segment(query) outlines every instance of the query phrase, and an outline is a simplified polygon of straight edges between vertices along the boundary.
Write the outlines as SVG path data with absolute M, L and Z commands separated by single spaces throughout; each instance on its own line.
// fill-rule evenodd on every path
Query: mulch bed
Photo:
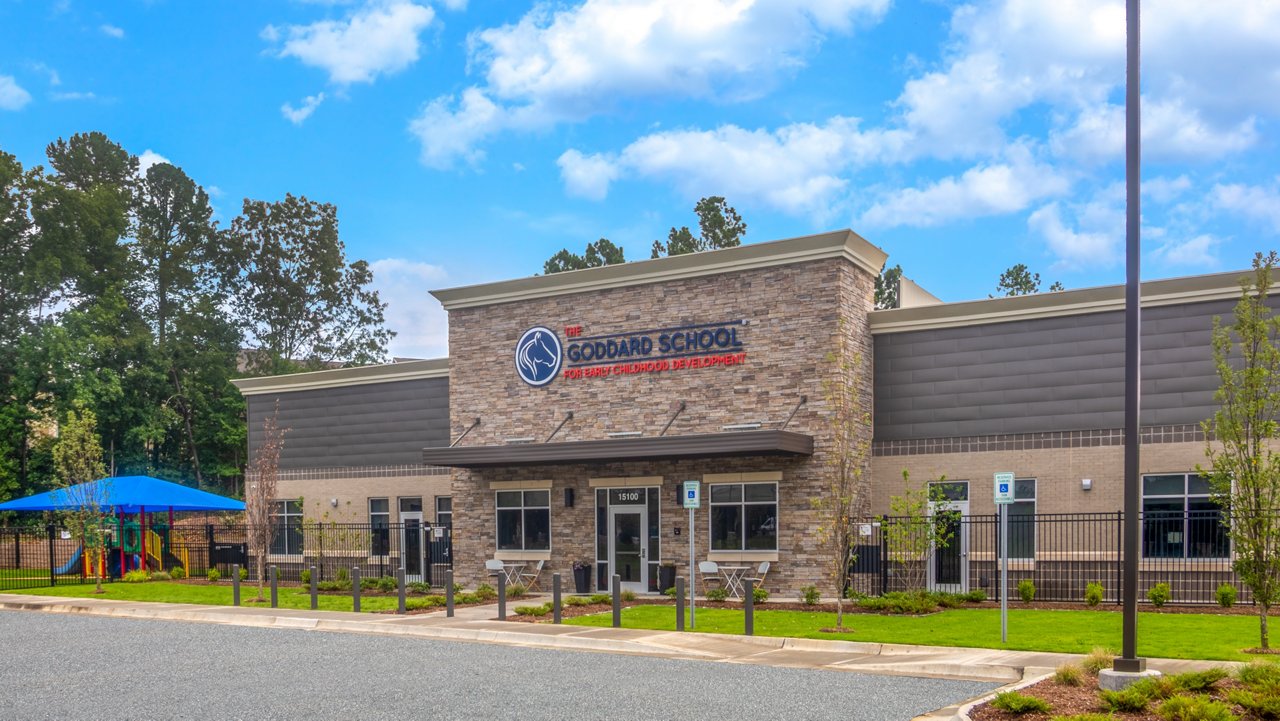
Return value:
M 973 721 L 1045 721 L 1054 717 L 1088 713 L 1108 713 L 1099 697 L 1096 677 L 1086 675 L 1083 685 L 1076 687 L 1059 685 L 1050 678 L 1019 690 L 1023 694 L 1043 699 L 1051 705 L 1053 711 L 1049 714 L 1032 713 L 1017 715 L 983 704 L 972 709 L 969 715 Z M 1229 678 L 1217 682 L 1209 691 L 1209 695 L 1229 705 L 1242 721 L 1262 721 L 1257 717 L 1226 701 L 1226 695 L 1230 690 L 1241 687 L 1237 681 Z M 1147 711 L 1139 713 L 1115 712 L 1113 718 L 1129 721 L 1164 721 L 1155 711 L 1160 702 L 1155 700 L 1148 707 Z

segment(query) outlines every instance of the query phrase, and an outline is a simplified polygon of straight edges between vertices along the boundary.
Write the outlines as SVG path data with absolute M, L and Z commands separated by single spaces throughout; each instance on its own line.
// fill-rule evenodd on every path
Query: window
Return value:
M 380 556 L 389 554 L 390 546 L 390 522 L 389 499 L 385 498 L 369 498 L 369 519 L 371 530 L 371 555 Z
M 290 555 L 302 553 L 303 538 L 302 527 L 302 500 L 282 500 L 272 502 L 271 509 L 272 523 L 276 526 L 274 538 L 269 553 L 277 555 Z
M 550 550 L 549 528 L 550 504 L 550 490 L 533 490 L 529 491 L 498 491 L 496 495 L 497 517 L 497 550 Z
M 1226 527 L 1222 521 L 1221 509 L 1211 498 L 1207 479 L 1194 473 L 1178 473 L 1143 476 L 1143 556 L 1149 558 L 1227 558 L 1230 550 Z
M 450 528 L 452 527 L 452 501 L 451 497 L 446 496 L 435 498 L 435 518 L 436 524 Z
M 421 497 L 403 497 L 398 499 L 398 505 L 400 514 L 413 513 L 422 513 L 423 506 Z
M 709 485 L 711 550 L 723 551 L 777 550 L 777 483 L 752 483 L 742 484 L 728 483 Z
M 1014 481 L 1014 502 L 1008 506 L 1009 539 L 1008 544 L 1009 557 L 1019 559 L 1031 559 L 1035 557 L 1036 544 L 1035 523 L 1036 497 L 1036 479 L 1019 479 Z

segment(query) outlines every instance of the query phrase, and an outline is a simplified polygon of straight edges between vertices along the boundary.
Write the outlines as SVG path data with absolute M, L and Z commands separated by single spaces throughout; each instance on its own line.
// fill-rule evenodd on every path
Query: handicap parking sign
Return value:
M 1000 505 L 1013 503 L 1014 499 L 1013 487 L 1014 483 L 1014 473 L 996 473 L 994 476 L 994 503 Z

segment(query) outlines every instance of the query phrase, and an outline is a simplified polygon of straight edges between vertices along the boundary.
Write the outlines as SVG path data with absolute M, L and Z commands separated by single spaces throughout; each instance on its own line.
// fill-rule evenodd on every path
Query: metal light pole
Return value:
M 1140 497 L 1139 459 L 1140 385 L 1140 193 L 1141 167 L 1140 78 L 1140 0 L 1126 0 L 1127 37 L 1126 108 L 1126 260 L 1124 454 L 1124 512 L 1123 625 L 1122 656 L 1114 661 L 1114 669 L 1120 672 L 1137 673 L 1145 670 L 1146 660 L 1137 657 L 1137 606 L 1138 560 L 1140 549 L 1139 503 Z

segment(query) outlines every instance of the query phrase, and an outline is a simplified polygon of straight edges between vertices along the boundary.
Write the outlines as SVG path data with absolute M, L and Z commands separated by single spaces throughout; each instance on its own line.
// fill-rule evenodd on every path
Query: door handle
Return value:
M 642 547 L 641 551 L 641 555 L 642 559 L 647 559 L 647 548 Z

